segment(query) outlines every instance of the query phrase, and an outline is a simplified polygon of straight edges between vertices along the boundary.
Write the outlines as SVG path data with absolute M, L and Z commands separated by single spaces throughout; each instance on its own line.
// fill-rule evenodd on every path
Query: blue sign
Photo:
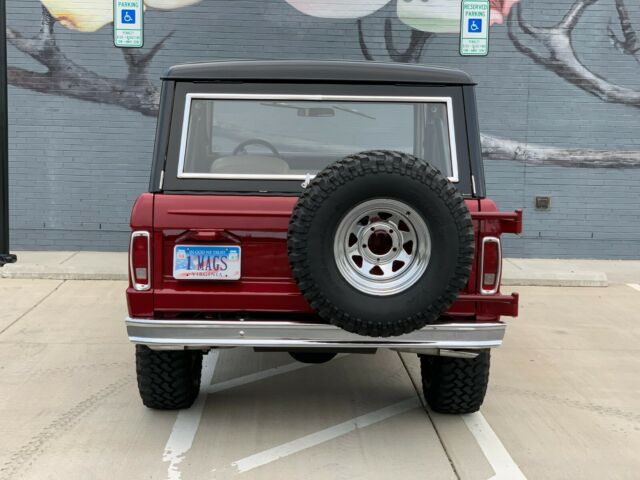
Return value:
M 493 0 L 463 0 L 460 21 L 460 54 L 463 56 L 487 56 L 489 49 L 490 10 Z
M 468 26 L 467 31 L 470 33 L 481 33 L 482 31 L 482 19 L 480 18 L 469 18 L 468 21 Z
M 132 9 L 128 9 L 124 10 L 121 10 L 121 20 L 122 24 L 135 24 L 136 22 L 136 11 Z
M 113 24 L 114 28 L 114 44 L 116 47 L 129 48 L 138 48 L 142 47 L 144 42 L 143 35 L 143 23 L 144 9 L 143 0 L 113 0 L 114 4 L 113 15 L 114 20 Z

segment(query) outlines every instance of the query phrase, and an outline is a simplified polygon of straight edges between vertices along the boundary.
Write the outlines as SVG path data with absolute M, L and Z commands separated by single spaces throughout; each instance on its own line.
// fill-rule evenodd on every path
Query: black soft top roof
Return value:
M 243 60 L 241 61 L 223 61 L 183 64 L 171 67 L 162 78 L 169 80 L 198 81 L 207 80 L 284 81 L 358 83 L 406 83 L 452 85 L 474 85 L 471 77 L 463 71 L 449 68 L 389 63 L 354 61 L 307 61 L 295 60 L 283 61 Z

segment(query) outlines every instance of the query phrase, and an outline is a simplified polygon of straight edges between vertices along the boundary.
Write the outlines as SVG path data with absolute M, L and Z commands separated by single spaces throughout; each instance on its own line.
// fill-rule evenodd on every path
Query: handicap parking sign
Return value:
M 129 48 L 138 48 L 142 47 L 144 42 L 143 35 L 144 22 L 143 20 L 144 10 L 143 0 L 113 0 L 114 4 L 113 16 L 114 20 L 114 44 L 116 47 Z
M 491 0 L 462 0 L 462 11 L 460 19 L 460 54 L 464 56 L 487 56 L 489 49 L 490 11 Z
M 480 18 L 469 18 L 468 21 L 468 29 L 467 29 L 469 33 L 481 33 L 482 31 L 482 19 Z
M 136 11 L 132 9 L 128 9 L 124 10 L 125 9 L 121 10 L 121 22 L 124 24 L 135 24 L 136 22 L 135 18 L 136 16 Z

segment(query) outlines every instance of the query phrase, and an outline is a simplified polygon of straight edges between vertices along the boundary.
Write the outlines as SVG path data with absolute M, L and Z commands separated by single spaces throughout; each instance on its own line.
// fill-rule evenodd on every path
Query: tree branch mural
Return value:
M 577 0 L 569 11 L 559 23 L 552 27 L 535 27 L 524 20 L 521 7 L 519 3 L 510 15 L 509 28 L 509 36 L 518 50 L 532 59 L 533 61 L 551 71 L 568 82 L 606 102 L 624 104 L 640 108 L 640 91 L 635 90 L 614 84 L 589 70 L 577 57 L 572 42 L 572 33 L 587 8 L 599 0 Z M 622 0 L 617 0 L 618 12 L 624 11 L 620 17 L 625 41 L 619 43 L 623 49 L 635 49 L 637 55 L 637 39 L 631 26 Z M 535 49 L 524 43 L 514 29 L 516 23 L 525 34 L 541 43 L 548 52 L 544 54 L 539 53 Z
M 167 35 L 145 53 L 135 49 L 121 49 L 128 71 L 126 78 L 109 78 L 83 67 L 65 55 L 56 42 L 54 26 L 58 23 L 65 27 L 85 32 L 95 31 L 112 22 L 112 0 L 93 0 L 97 8 L 86 9 L 86 0 L 42 0 L 43 6 L 40 32 L 32 38 L 26 38 L 19 32 L 7 27 L 7 42 L 45 67 L 44 73 L 13 66 L 8 67 L 8 80 L 11 85 L 36 91 L 97 103 L 113 105 L 153 117 L 158 113 L 159 89 L 148 76 L 147 67 L 173 33 Z M 577 57 L 572 42 L 572 33 L 587 8 L 599 0 L 577 0 L 559 23 L 552 27 L 534 27 L 525 20 L 518 0 L 491 0 L 491 24 L 501 23 L 508 17 L 508 35 L 519 51 L 566 81 L 606 102 L 640 107 L 640 92 L 610 82 L 589 70 Z M 483 155 L 487 158 L 538 164 L 585 168 L 640 168 L 640 151 L 617 151 L 551 147 L 524 143 L 482 134 Z M 411 29 L 407 47 L 403 50 L 397 47 L 390 17 L 385 20 L 384 29 L 385 51 L 391 61 L 404 63 L 419 62 L 426 45 L 437 33 L 455 33 L 459 31 L 459 2 L 455 0 L 432 0 L 428 2 L 412 2 L 408 0 L 397 0 L 397 17 Z M 363 18 L 383 7 L 390 0 L 333 0 L 330 5 L 323 1 L 307 0 L 285 0 L 293 7 L 305 14 L 325 18 L 356 19 L 359 45 L 366 60 L 375 60 L 375 55 L 366 44 Z M 616 34 L 610 23 L 607 29 L 609 38 L 616 49 L 640 62 L 640 43 L 623 0 L 614 0 L 621 34 Z M 201 0 L 144 0 L 147 7 L 168 10 L 194 4 Z M 531 47 L 524 38 L 536 41 L 538 48 Z M 546 52 L 540 54 L 540 45 Z
M 622 53 L 632 56 L 640 64 L 640 43 L 636 32 L 632 25 L 628 11 L 623 0 L 616 0 L 616 9 L 618 14 L 620 26 L 622 31 L 623 39 L 619 39 L 613 30 L 610 23 L 608 27 L 608 33 L 613 45 Z
M 530 165 L 553 165 L 563 167 L 586 168 L 640 168 L 640 150 L 634 151 L 619 151 L 572 148 L 560 148 L 519 142 L 489 135 L 481 134 L 483 158 L 487 159 L 500 160 L 511 160 Z
M 7 71 L 8 83 L 17 87 L 26 88 L 43 93 L 55 93 L 77 99 L 98 103 L 114 105 L 152 116 L 157 114 L 159 99 L 159 88 L 146 76 L 146 68 L 171 34 L 168 35 L 148 52 L 143 54 L 129 50 L 123 50 L 129 73 L 126 79 L 115 79 L 102 76 L 77 64 L 63 53 L 55 41 L 54 26 L 56 21 L 43 5 L 40 32 L 34 38 L 25 38 L 11 28 L 7 28 L 7 41 L 12 45 L 47 68 L 45 73 L 30 71 L 19 67 L 9 66 Z

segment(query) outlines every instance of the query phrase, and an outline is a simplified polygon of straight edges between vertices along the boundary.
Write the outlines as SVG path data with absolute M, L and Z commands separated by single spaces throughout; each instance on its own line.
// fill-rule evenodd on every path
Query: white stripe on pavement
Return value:
M 303 450 L 320 444 L 346 434 L 358 429 L 366 427 L 420 406 L 420 400 L 416 397 L 395 404 L 363 415 L 314 433 L 252 455 L 232 463 L 233 467 L 240 473 L 248 471 Z
M 303 368 L 311 366 L 313 364 L 308 364 L 296 362 L 277 367 L 235 378 L 208 386 L 205 390 L 207 394 L 213 393 L 232 388 L 249 383 L 255 382 L 263 379 L 297 370 Z
M 213 351 L 204 357 L 200 393 L 192 407 L 188 409 L 180 410 L 175 421 L 172 431 L 164 449 L 163 458 L 163 462 L 169 462 L 167 473 L 168 480 L 181 480 L 181 473 L 178 466 L 184 459 L 185 454 L 189 451 L 192 446 L 196 433 L 200 423 L 206 399 L 206 389 L 209 385 L 213 376 L 219 355 L 219 351 Z
M 640 284 L 630 283 L 631 284 L 626 284 L 630 287 L 638 291 L 640 291 Z
M 199 397 L 190 409 L 181 410 L 178 414 L 171 433 L 164 450 L 163 457 L 163 462 L 169 462 L 167 473 L 167 480 L 178 480 L 182 478 L 178 465 L 184 460 L 185 455 L 191 448 L 201 420 L 207 394 L 213 393 L 239 386 L 311 366 L 313 365 L 296 362 L 239 377 L 226 381 L 210 385 L 219 355 L 219 351 L 213 351 L 208 355 L 204 357 L 201 387 Z
M 201 420 L 207 394 L 222 391 L 307 367 L 312 365 L 295 362 L 210 385 L 219 355 L 216 350 L 204 357 L 201 389 L 201 393 L 192 407 L 179 412 L 164 450 L 163 461 L 169 463 L 167 474 L 168 480 L 181 480 L 179 465 L 184 459 L 186 454 L 191 448 Z M 419 398 L 412 398 L 393 405 L 374 411 L 314 433 L 244 458 L 232 463 L 238 473 L 242 473 L 349 433 L 357 429 L 366 427 L 407 411 L 420 405 Z M 524 476 L 482 414 L 478 412 L 461 416 L 496 474 L 489 480 L 527 480 Z
M 495 475 L 489 480 L 526 480 L 526 478 L 486 420 L 482 413 L 476 411 L 476 413 L 461 415 L 467 427 L 474 437 L 495 473 Z

